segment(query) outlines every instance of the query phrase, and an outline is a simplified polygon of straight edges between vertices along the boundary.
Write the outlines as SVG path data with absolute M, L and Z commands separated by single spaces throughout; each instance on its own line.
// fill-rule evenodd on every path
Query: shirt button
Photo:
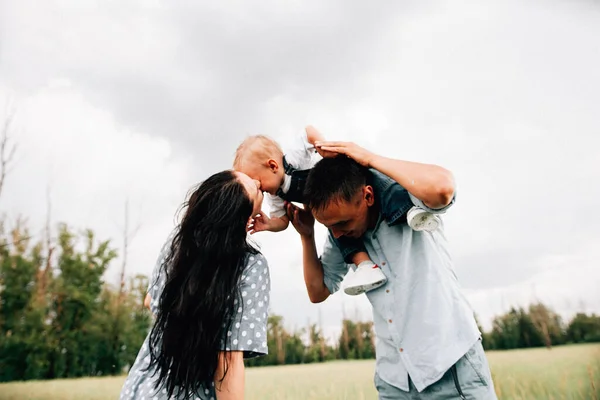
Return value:
M 388 289 L 386 289 L 386 293 L 389 293 L 391 291 Z
M 386 264 L 385 260 L 383 263 L 382 261 L 382 266 L 385 266 Z
M 392 319 L 389 319 L 388 322 L 391 323 L 392 323 Z
M 402 352 L 403 352 L 403 348 L 400 348 L 399 351 Z

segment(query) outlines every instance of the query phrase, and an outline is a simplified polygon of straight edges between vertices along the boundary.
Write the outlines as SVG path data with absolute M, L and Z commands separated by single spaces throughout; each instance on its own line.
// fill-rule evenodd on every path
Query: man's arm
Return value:
M 454 196 L 455 185 L 453 176 L 451 172 L 439 166 L 393 159 L 377 155 L 376 154 L 368 166 L 377 170 L 393 179 L 406 189 L 410 193 L 422 201 L 428 207 L 434 209 L 440 209 L 446 207 L 452 200 Z
M 312 303 L 319 303 L 329 298 L 330 292 L 324 282 L 324 271 L 320 260 L 319 260 L 314 237 L 314 218 L 311 212 L 306 209 L 302 209 L 290 203 L 286 203 L 287 209 L 287 215 L 289 220 L 300 235 L 303 249 L 303 264 L 304 278 L 309 298 Z
M 329 297 L 330 293 L 324 282 L 324 274 L 323 267 L 318 257 L 314 236 L 315 235 L 307 236 L 301 235 L 302 246 L 303 250 L 303 262 L 304 278 L 309 298 L 312 303 L 319 303 L 324 301 Z
M 388 158 L 373 153 L 351 142 L 317 142 L 316 146 L 324 150 L 346 155 L 366 167 L 375 169 L 395 180 L 410 193 L 421 201 L 428 207 L 432 209 L 440 209 L 449 205 L 454 197 L 455 185 L 453 176 L 451 172 L 439 166 L 406 161 Z
M 289 219 L 294 227 L 300 235 L 303 249 L 303 269 L 305 282 L 310 301 L 314 303 L 319 303 L 325 300 L 339 289 L 340 284 L 348 271 L 348 267 L 344 260 L 342 255 L 330 236 L 327 238 L 321 258 L 318 257 L 314 236 L 314 218 L 311 212 L 307 209 L 301 209 L 289 203 L 287 205 Z

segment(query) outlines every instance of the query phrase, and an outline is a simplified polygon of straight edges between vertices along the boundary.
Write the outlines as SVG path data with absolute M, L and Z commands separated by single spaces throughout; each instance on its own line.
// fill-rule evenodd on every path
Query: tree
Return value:
M 133 316 L 125 314 L 130 307 L 125 307 L 126 297 L 126 292 L 125 288 L 126 282 L 126 272 L 128 253 L 130 242 L 138 231 L 140 227 L 139 225 L 131 232 L 129 228 L 129 202 L 127 199 L 125 203 L 124 219 L 122 259 L 120 276 L 118 288 L 118 294 L 116 299 L 112 300 L 110 304 L 109 311 L 113 317 L 112 320 L 112 350 L 109 354 L 113 356 L 113 362 L 111 363 L 112 373 L 118 373 L 122 368 L 121 361 L 124 359 L 121 353 L 125 351 L 127 347 L 124 343 L 124 336 L 128 325 L 126 319 Z
M 541 336 L 539 332 L 533 324 L 529 315 L 521 308 L 517 309 L 511 308 L 508 313 L 494 318 L 492 325 L 492 331 L 490 335 L 492 341 L 496 349 L 509 349 L 540 346 L 543 344 Z
M 0 245 L 0 381 L 19 379 L 30 376 L 36 372 L 30 370 L 36 366 L 32 361 L 30 355 L 39 350 L 39 337 L 37 328 L 42 324 L 42 315 L 30 306 L 34 297 L 36 273 L 41 263 L 40 246 L 31 247 L 28 239 L 29 235 L 22 220 L 17 220 L 16 225 L 7 236 L 4 231 L 4 223 L 2 223 Z
M 0 196 L 4 188 L 6 177 L 14 160 L 14 156 L 17 148 L 16 144 L 12 144 L 11 136 L 14 131 L 14 124 L 15 112 L 9 101 L 6 106 L 6 114 L 3 121 L 0 134 Z
M 595 314 L 588 315 L 584 313 L 578 313 L 570 322 L 566 330 L 566 340 L 573 343 L 600 342 L 600 316 L 596 316 Z
M 564 331 L 561 318 L 549 308 L 543 304 L 538 302 L 537 304 L 533 304 L 529 306 L 529 314 L 531 321 L 543 338 L 544 343 L 547 348 L 551 348 L 553 343 L 555 344 L 563 344 Z
M 334 357 L 333 351 L 330 347 L 326 345 L 325 339 L 321 331 L 316 324 L 310 324 L 308 330 L 308 336 L 309 342 L 304 362 L 308 363 L 315 362 L 321 362 L 325 361 Z
M 342 332 L 339 339 L 339 357 L 342 359 L 367 359 L 375 357 L 374 339 L 373 326 L 373 322 L 355 322 L 351 320 L 345 319 L 342 322 Z
M 143 299 L 148 282 L 147 276 L 132 277 L 121 292 L 102 281 L 102 274 L 117 255 L 107 241 L 98 241 L 90 230 L 76 236 L 66 225 L 59 225 L 55 253 L 45 252 L 42 242 L 32 244 L 23 221 L 19 220 L 10 232 L 5 231 L 4 224 L 0 223 L 0 381 L 104 375 L 124 372 L 124 368 L 132 364 L 149 329 L 151 316 L 143 306 Z M 114 310 L 119 298 L 124 317 L 118 344 L 115 350 L 112 328 L 115 316 Z M 52 262 L 44 258 L 42 254 L 52 255 Z

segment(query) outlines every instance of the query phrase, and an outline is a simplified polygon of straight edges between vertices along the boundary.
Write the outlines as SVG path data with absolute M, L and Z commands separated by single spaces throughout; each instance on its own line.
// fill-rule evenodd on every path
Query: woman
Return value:
M 253 216 L 260 212 L 263 196 L 258 182 L 239 172 L 223 171 L 208 178 L 192 193 L 186 205 L 184 217 L 165 245 L 155 268 L 149 289 L 150 307 L 156 318 L 153 328 L 144 342 L 121 393 L 121 399 L 207 399 L 219 400 L 242 399 L 244 395 L 244 368 L 243 359 L 267 354 L 266 331 L 270 284 L 267 262 L 259 252 L 248 243 L 246 229 Z

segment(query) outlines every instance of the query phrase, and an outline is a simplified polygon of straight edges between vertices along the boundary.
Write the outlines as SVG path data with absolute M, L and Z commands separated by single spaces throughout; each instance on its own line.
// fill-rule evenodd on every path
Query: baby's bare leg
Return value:
M 367 252 L 361 251 L 363 252 L 358 252 L 353 255 L 352 258 L 352 262 L 356 265 L 358 266 L 361 262 L 365 261 L 369 261 L 370 259 Z

